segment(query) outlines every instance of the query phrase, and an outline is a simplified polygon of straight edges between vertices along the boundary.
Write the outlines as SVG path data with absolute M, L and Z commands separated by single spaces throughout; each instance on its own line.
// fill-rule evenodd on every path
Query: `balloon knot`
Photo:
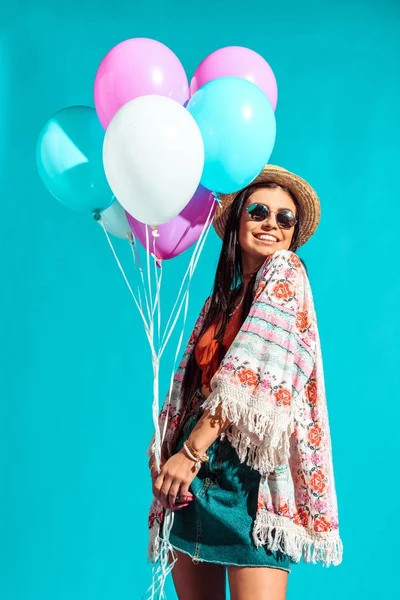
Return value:
M 101 220 L 101 214 L 100 210 L 96 209 L 93 213 L 93 217 L 96 222 L 97 220 L 97 222 Z
M 222 205 L 221 198 L 221 194 L 218 192 L 212 192 L 212 196 L 213 195 L 215 200 L 219 205 L 220 206 Z
M 156 256 L 155 254 L 151 253 L 151 255 L 155 261 L 157 267 L 160 268 L 162 267 L 162 259 Z
M 153 237 L 157 238 L 158 237 L 159 237 L 158 227 L 156 226 L 152 226 L 152 233 Z

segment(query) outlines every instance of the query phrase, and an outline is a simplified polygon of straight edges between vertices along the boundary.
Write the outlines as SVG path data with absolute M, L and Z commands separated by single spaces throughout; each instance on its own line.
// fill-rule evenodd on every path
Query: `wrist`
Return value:
M 190 444 L 189 440 L 186 440 L 183 446 L 183 450 L 188 458 L 193 462 L 195 463 L 196 468 L 200 468 L 202 463 L 204 463 L 208 462 L 209 458 L 207 454 L 206 453 L 202 454 L 198 453 Z
M 210 446 L 206 445 L 201 445 L 198 441 L 194 440 L 193 440 L 190 435 L 187 440 L 187 442 L 189 445 L 193 450 L 195 454 L 200 455 L 202 456 L 206 454 Z

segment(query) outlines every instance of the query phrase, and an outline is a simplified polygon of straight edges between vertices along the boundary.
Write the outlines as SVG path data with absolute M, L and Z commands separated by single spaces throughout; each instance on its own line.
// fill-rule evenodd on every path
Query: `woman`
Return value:
M 290 564 L 303 558 L 307 561 L 340 564 L 343 546 L 339 536 L 336 498 L 320 344 L 311 290 L 305 268 L 295 252 L 316 230 L 320 215 L 319 199 L 313 188 L 300 177 L 279 167 L 267 165 L 257 179 L 240 193 L 223 196 L 213 224 L 223 243 L 212 296 L 205 303 L 175 377 L 171 397 L 166 399 L 160 418 L 161 431 L 167 419 L 160 473 L 156 468 L 152 444 L 149 453 L 155 499 L 150 512 L 150 559 L 157 560 L 162 549 L 172 545 L 177 560 L 172 572 L 179 600 L 225 600 L 225 577 L 227 569 L 232 600 L 284 600 Z M 163 533 L 161 525 L 170 510 L 174 511 L 173 530 Z

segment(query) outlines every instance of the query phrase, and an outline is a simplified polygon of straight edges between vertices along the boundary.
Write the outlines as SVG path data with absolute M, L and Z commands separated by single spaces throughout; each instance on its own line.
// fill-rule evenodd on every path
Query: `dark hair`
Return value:
M 236 300 L 242 289 L 243 284 L 242 261 L 242 253 L 239 241 L 240 217 L 248 199 L 257 188 L 280 188 L 289 194 L 296 206 L 298 219 L 290 248 L 295 251 L 299 231 L 300 209 L 298 201 L 289 189 L 272 182 L 266 182 L 252 185 L 246 188 L 236 196 L 231 205 L 225 229 L 222 247 L 217 268 L 210 305 L 201 330 L 199 334 L 199 339 L 210 326 L 216 322 L 218 318 L 223 317 L 215 337 L 221 342 Z M 197 364 L 193 351 L 187 363 L 182 384 L 182 392 L 183 406 L 185 407 L 200 386 L 201 380 L 201 372 Z M 243 301 L 243 306 L 241 314 L 241 325 L 248 315 L 255 293 L 254 287 L 258 271 L 255 272 L 249 282 Z

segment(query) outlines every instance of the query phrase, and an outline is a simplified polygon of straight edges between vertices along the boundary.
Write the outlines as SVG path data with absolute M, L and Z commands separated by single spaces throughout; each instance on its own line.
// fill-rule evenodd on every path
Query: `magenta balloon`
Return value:
M 160 42 L 146 38 L 134 38 L 123 41 L 111 49 L 101 62 L 96 75 L 94 87 L 94 97 L 97 114 L 104 129 L 106 129 L 113 116 L 124 104 L 138 97 L 146 95 L 159 95 L 171 98 L 183 105 L 189 98 L 189 89 L 187 77 L 183 67 L 177 56 L 166 46 Z
M 197 68 L 190 84 L 190 91 L 191 97 L 201 87 L 210 81 L 222 77 L 233 76 L 248 80 L 255 84 L 264 91 L 270 101 L 274 111 L 277 103 L 278 90 L 275 76 L 271 68 L 264 58 L 253 50 L 244 47 L 236 46 L 222 48 L 214 52 L 204 59 Z
M 197 241 L 211 212 L 211 218 L 216 210 L 217 203 L 212 193 L 204 187 L 200 185 L 192 199 L 179 215 L 170 221 L 158 227 L 159 237 L 153 238 L 151 228 L 140 222 L 127 213 L 128 221 L 133 232 L 143 247 L 146 248 L 146 226 L 148 229 L 148 233 L 151 253 L 153 250 L 153 241 L 155 238 L 155 253 L 158 259 L 170 259 L 179 255 Z

